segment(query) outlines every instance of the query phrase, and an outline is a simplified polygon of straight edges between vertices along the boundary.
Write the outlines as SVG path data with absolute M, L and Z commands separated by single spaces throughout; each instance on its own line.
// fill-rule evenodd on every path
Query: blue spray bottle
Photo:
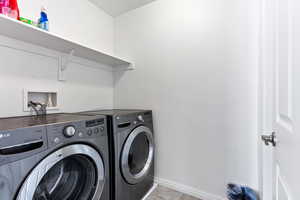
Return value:
M 42 7 L 40 15 L 40 20 L 39 18 L 38 24 L 39 28 L 49 31 L 49 22 L 48 17 L 46 11 L 47 10 L 43 7 Z

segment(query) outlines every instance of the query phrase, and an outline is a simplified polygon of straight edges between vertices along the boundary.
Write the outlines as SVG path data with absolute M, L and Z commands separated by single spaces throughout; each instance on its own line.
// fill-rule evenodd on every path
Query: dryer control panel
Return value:
M 152 123 L 152 112 L 150 111 L 146 111 L 148 112 L 139 112 L 131 114 L 123 115 L 118 115 L 115 117 L 115 121 L 117 125 L 116 128 L 118 130 L 125 130 L 132 126 L 134 127 L 135 126 L 142 125 L 146 123 Z

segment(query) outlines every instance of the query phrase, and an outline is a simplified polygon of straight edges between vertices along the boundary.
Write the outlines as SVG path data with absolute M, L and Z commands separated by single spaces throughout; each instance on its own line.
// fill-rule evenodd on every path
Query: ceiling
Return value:
M 114 17 L 115 17 L 133 9 L 140 7 L 153 1 L 155 0 L 90 0 L 91 2 L 95 4 L 109 14 Z

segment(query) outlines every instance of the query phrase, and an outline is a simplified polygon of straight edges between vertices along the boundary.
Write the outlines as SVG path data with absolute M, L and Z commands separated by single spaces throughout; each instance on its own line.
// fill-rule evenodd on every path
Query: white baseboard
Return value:
M 150 190 L 148 192 L 143 198 L 142 200 L 146 200 L 150 195 L 156 188 L 158 185 L 159 184 L 155 183 L 154 184 Z
M 188 186 L 172 181 L 155 177 L 155 182 L 159 185 L 167 187 L 191 196 L 198 198 L 202 200 L 226 200 L 226 199 L 220 196 L 216 195 L 201 191 L 195 188 Z

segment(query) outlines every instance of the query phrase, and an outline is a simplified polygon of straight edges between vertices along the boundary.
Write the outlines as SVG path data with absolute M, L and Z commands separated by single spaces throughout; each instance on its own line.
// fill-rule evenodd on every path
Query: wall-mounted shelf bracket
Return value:
M 127 70 L 135 70 L 135 65 L 136 64 L 132 63 L 128 65 L 130 66 L 127 67 Z
M 70 62 L 71 62 L 75 52 L 74 50 L 71 50 L 69 54 L 66 56 L 60 56 L 59 60 L 58 73 L 58 80 L 61 81 L 66 81 L 66 77 L 65 72 L 67 69 Z
M 114 71 L 128 71 L 135 70 L 135 66 L 134 63 L 130 63 L 130 64 L 119 65 L 115 67 Z

